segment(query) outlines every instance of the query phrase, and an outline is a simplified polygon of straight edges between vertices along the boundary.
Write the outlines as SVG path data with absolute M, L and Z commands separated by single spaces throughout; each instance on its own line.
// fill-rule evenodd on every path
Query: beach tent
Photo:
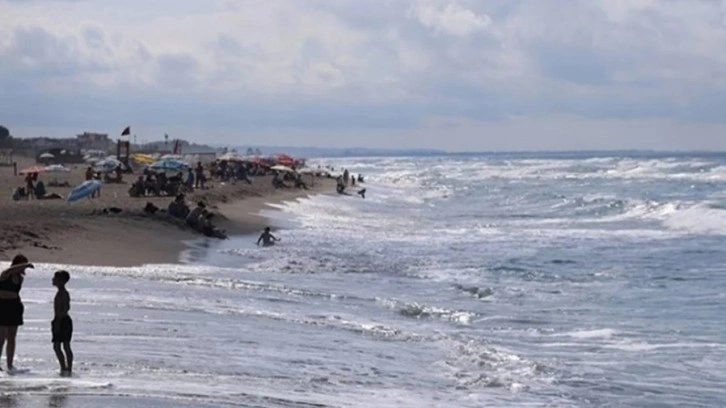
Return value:
M 24 169 L 19 172 L 19 174 L 26 174 L 39 173 L 43 173 L 47 171 L 47 168 L 44 166 L 31 166 L 31 167 Z
M 70 203 L 77 201 L 83 198 L 91 196 L 93 193 L 101 188 L 101 182 L 97 180 L 88 180 L 73 188 L 73 189 L 66 200 Z
M 150 169 L 156 171 L 180 171 L 188 167 L 188 164 L 184 162 L 177 160 L 169 159 L 167 160 L 160 160 L 156 162 L 149 166 Z

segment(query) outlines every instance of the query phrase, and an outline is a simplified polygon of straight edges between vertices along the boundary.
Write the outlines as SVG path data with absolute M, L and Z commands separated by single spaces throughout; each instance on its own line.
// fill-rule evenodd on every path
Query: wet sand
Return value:
M 104 184 L 99 198 L 91 200 L 86 199 L 70 204 L 64 200 L 32 200 L 13 201 L 11 195 L 16 186 L 24 186 L 24 175 L 14 176 L 12 167 L 0 167 L 0 182 L 3 192 L 0 196 L 0 210 L 6 217 L 0 217 L 0 227 L 3 232 L 0 242 L 0 256 L 8 260 L 17 253 L 23 253 L 35 262 L 88 265 L 131 266 L 154 263 L 177 263 L 181 252 L 186 248 L 185 242 L 203 237 L 182 222 L 161 214 L 153 216 L 144 213 L 142 209 L 148 201 L 165 210 L 173 197 L 154 197 L 132 198 L 126 193 L 137 175 L 125 175 L 123 184 Z M 211 181 L 207 190 L 198 190 L 186 197 L 191 208 L 198 201 L 205 201 L 218 216 L 214 222 L 232 235 L 255 233 L 269 223 L 260 213 L 268 204 L 301 198 L 309 195 L 334 191 L 334 180 L 316 178 L 310 190 L 289 189 L 277 190 L 271 187 L 271 177 L 256 177 L 252 186 L 246 183 Z M 48 193 L 58 193 L 66 198 L 72 187 L 49 187 L 50 180 L 66 181 L 73 187 L 84 181 L 85 165 L 74 165 L 70 173 L 42 173 L 39 178 L 45 182 Z M 16 158 L 19 173 L 24 168 L 36 165 L 32 159 Z M 116 206 L 123 211 L 118 214 L 103 214 L 102 209 Z M 305 179 L 308 183 L 311 178 L 306 175 Z

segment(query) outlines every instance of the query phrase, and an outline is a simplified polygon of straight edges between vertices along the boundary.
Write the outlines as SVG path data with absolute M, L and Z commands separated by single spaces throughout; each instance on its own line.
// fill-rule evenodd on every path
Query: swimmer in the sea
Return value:
M 273 235 L 272 235 L 269 227 L 266 227 L 258 239 L 257 243 L 258 247 L 262 241 L 264 247 L 271 246 L 277 241 L 279 241 L 280 240 Z

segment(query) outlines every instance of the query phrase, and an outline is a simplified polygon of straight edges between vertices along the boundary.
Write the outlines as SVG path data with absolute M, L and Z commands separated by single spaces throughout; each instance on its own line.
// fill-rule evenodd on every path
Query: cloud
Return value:
M 660 127 L 633 127 L 632 123 L 654 121 L 701 129 L 705 126 L 725 126 L 722 107 L 726 106 L 726 54 L 719 52 L 726 40 L 726 2 L 682 0 L 488 0 L 350 0 L 328 1 L 176 0 L 107 2 L 38 0 L 28 1 L 0 0 L 0 13 L 6 23 L 0 29 L 0 121 L 14 129 L 43 130 L 50 135 L 68 128 L 115 128 L 120 123 L 136 123 L 138 128 L 189 127 L 232 140 L 227 129 L 237 129 L 239 134 L 278 132 L 283 135 L 345 132 L 363 138 L 370 145 L 408 146 L 422 144 L 448 147 L 448 139 L 419 136 L 446 130 L 432 123 L 468 123 L 455 131 L 470 132 L 470 140 L 456 139 L 459 146 L 499 147 L 475 129 L 504 131 L 501 125 L 527 133 L 517 122 L 534 126 L 549 117 L 559 117 L 557 124 L 612 123 L 628 133 Z M 653 142 L 652 136 L 635 134 L 610 142 L 614 148 L 643 145 L 638 140 Z M 550 133 L 544 144 L 556 148 L 574 147 L 573 140 Z M 521 146 L 540 146 L 543 139 L 523 136 Z M 592 136 L 589 144 L 601 146 Z M 677 137 L 670 144 L 679 147 Z

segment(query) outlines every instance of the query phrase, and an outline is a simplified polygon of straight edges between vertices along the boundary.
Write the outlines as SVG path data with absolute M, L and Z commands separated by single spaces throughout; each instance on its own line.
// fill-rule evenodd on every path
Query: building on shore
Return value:
M 100 150 L 107 151 L 112 148 L 114 144 L 112 140 L 110 139 L 108 134 L 91 132 L 84 132 L 76 136 L 76 142 L 79 149 L 84 150 Z
M 15 139 L 14 148 L 19 152 L 33 156 L 55 149 L 63 149 L 71 151 L 75 151 L 100 150 L 108 152 L 114 147 L 114 142 L 109 138 L 108 134 L 91 132 L 84 132 L 73 138 L 58 138 L 40 137 Z

